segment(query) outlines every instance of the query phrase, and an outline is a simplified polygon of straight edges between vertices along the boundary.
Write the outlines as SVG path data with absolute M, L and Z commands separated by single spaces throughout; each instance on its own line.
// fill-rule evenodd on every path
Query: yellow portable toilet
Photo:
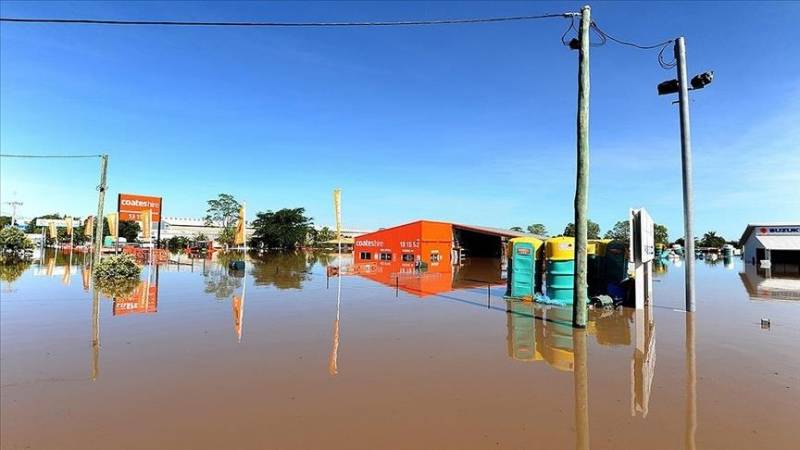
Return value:
M 574 238 L 570 237 L 557 237 L 546 240 L 547 272 L 546 294 L 551 300 L 555 300 L 563 304 L 572 304 L 574 295 Z
M 508 286 L 509 296 L 513 298 L 523 298 L 530 299 L 535 295 L 537 290 L 541 290 L 542 270 L 541 271 L 542 255 L 542 247 L 543 241 L 534 237 L 518 237 L 510 240 L 508 246 L 508 257 L 509 267 Z

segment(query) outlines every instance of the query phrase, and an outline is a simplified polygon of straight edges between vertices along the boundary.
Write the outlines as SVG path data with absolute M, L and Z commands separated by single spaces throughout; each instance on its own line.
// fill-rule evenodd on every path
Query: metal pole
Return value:
M 677 60 L 677 72 L 679 83 L 680 122 L 682 157 L 682 179 L 683 185 L 685 260 L 685 303 L 686 311 L 692 312 L 696 310 L 695 302 L 694 255 L 693 207 L 691 137 L 690 126 L 688 89 L 689 85 L 687 73 L 685 42 L 683 37 L 678 37 L 675 43 L 675 56 Z
M 590 16 L 591 12 L 590 5 L 582 6 L 579 33 L 580 46 L 579 53 L 577 133 L 577 163 L 576 192 L 574 204 L 575 214 L 574 284 L 573 317 L 573 326 L 583 328 L 587 325 L 587 255 L 588 197 L 589 145 L 588 135 L 589 117 L 590 74 L 589 69 L 589 52 L 590 48 L 589 33 L 591 22 Z
M 100 183 L 98 187 L 98 200 L 97 213 L 95 221 L 95 242 L 93 264 L 93 271 L 99 261 L 100 261 L 103 237 L 104 220 L 103 222 L 105 193 L 107 189 L 107 175 L 108 155 L 104 154 L 100 156 Z

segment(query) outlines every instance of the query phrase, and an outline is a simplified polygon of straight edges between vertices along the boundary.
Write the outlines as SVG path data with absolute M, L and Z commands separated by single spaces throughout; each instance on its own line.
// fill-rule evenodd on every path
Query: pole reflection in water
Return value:
M 695 318 L 694 313 L 688 312 L 686 315 L 685 336 L 686 356 L 686 368 L 687 372 L 686 377 L 687 396 L 686 413 L 686 449 L 690 450 L 694 450 L 696 446 L 697 412 L 696 396 L 695 335 L 694 324 Z
M 642 309 L 635 310 L 636 338 L 636 344 L 631 362 L 631 416 L 636 416 L 637 412 L 641 413 L 643 418 L 647 418 L 652 383 L 655 371 L 656 356 L 655 347 L 655 327 L 652 309 L 652 302 L 647 302 Z
M 575 409 L 576 439 L 576 450 L 589 450 L 589 430 L 588 380 L 587 348 L 586 333 L 585 329 L 573 329 L 574 355 L 575 355 L 573 376 L 574 380 Z
M 100 342 L 99 296 L 99 292 L 96 286 L 93 287 L 92 308 L 92 361 L 91 378 L 94 382 L 99 375 L 99 364 Z
M 329 364 L 328 368 L 329 374 L 334 375 L 338 374 L 338 353 L 340 333 L 339 327 L 340 323 L 340 311 L 341 289 L 341 275 L 340 271 L 337 275 L 337 297 L 336 318 L 334 322 L 333 333 L 333 344 L 329 359 Z

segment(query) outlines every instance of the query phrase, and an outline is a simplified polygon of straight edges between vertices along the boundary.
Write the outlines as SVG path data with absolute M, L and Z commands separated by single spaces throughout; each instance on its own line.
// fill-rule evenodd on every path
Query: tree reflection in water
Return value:
M 243 271 L 233 271 L 227 268 L 227 264 L 218 264 L 203 273 L 205 287 L 204 292 L 208 294 L 213 294 L 217 300 L 223 300 L 228 298 L 242 286 Z
M 273 286 L 279 289 L 301 289 L 304 282 L 310 280 L 311 269 L 318 260 L 323 258 L 321 254 L 316 255 L 299 252 L 289 252 L 285 253 L 270 253 L 253 257 L 253 267 L 251 272 L 256 286 Z

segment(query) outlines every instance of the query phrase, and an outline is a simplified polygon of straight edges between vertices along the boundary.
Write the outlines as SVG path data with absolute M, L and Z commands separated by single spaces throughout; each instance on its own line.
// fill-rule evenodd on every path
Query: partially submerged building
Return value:
M 800 274 L 800 223 L 775 223 L 762 222 L 747 225 L 738 243 L 743 247 L 743 256 L 745 264 L 753 265 L 759 268 L 770 269 L 772 274 Z
M 354 263 L 377 261 L 400 261 L 410 263 L 422 262 L 430 266 L 458 264 L 468 257 L 487 257 L 500 258 L 504 257 L 507 239 L 530 235 L 525 233 L 504 229 L 426 220 L 420 220 L 384 229 L 356 237 L 354 245 Z

